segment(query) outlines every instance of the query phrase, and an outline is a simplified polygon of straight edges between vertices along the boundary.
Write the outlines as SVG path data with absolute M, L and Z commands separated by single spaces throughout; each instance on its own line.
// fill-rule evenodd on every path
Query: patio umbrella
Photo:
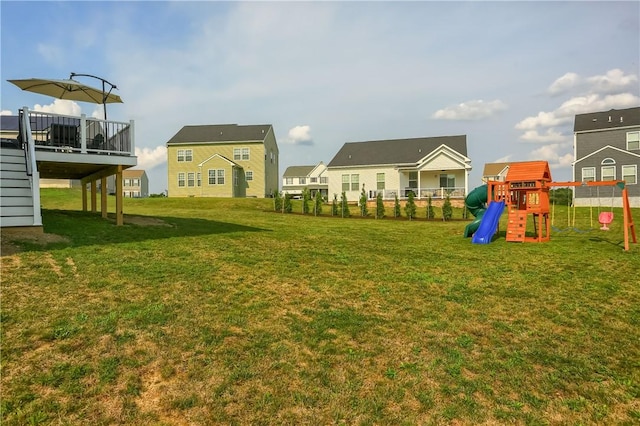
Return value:
M 69 79 L 62 80 L 33 78 L 28 79 L 6 80 L 23 90 L 46 95 L 59 99 L 101 104 L 104 106 L 104 118 L 107 119 L 106 108 L 106 103 L 123 103 L 122 99 L 118 95 L 111 93 L 111 90 L 118 87 L 101 78 L 86 74 L 78 74 L 72 73 Z M 102 90 L 97 88 L 91 87 L 73 79 L 74 76 L 86 76 L 96 78 L 102 81 Z M 105 82 L 111 86 L 108 92 L 105 89 Z

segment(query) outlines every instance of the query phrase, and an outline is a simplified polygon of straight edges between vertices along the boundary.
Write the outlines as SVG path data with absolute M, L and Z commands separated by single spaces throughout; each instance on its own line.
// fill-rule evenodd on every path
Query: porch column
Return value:
M 469 169 L 465 169 L 465 199 L 468 194 L 469 177 L 470 173 Z
M 124 224 L 123 217 L 123 170 L 122 165 L 117 165 L 116 180 L 116 225 L 120 226 Z
M 82 210 L 86 212 L 88 210 L 87 205 L 87 195 L 86 191 L 87 189 L 86 185 L 87 186 L 85 181 L 81 181 L 82 205 Z
M 90 184 L 91 190 L 91 209 L 92 213 L 96 213 L 97 211 L 97 185 L 96 180 L 92 180 Z
M 421 172 L 419 169 L 417 173 L 418 175 L 418 190 L 417 199 L 420 200 L 421 198 Z
M 107 178 L 102 176 L 101 181 L 101 214 L 102 218 L 107 218 L 107 212 L 108 208 L 107 203 L 107 195 L 108 193 L 107 188 Z

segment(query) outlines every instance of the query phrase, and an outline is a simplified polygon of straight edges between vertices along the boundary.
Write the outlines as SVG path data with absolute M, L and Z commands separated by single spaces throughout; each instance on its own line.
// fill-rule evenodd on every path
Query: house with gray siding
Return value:
M 627 190 L 631 207 L 640 207 L 640 185 L 638 181 L 638 174 L 640 167 L 640 107 L 589 113 L 576 115 L 574 125 L 574 149 L 573 180 L 579 182 L 617 180 L 624 180 Z M 622 206 L 621 189 L 613 187 L 584 187 L 575 187 L 574 200 L 575 206 Z

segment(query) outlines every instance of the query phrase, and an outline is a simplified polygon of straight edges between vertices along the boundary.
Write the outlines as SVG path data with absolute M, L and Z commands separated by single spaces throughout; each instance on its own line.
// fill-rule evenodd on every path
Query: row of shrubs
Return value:
M 381 218 L 387 217 L 387 212 L 380 192 L 376 198 L 375 208 L 370 211 L 367 202 L 367 195 L 363 187 L 357 206 L 359 216 Z M 302 194 L 302 214 L 321 215 L 328 200 L 324 199 L 318 190 L 312 199 L 309 189 L 305 188 Z M 396 194 L 391 216 L 395 218 L 405 217 L 410 220 L 418 218 L 414 194 L 410 191 L 403 208 Z M 339 201 L 336 193 L 330 205 L 330 215 L 347 218 L 352 216 L 351 210 L 345 192 L 342 193 Z M 293 213 L 292 198 L 290 194 L 275 191 L 273 195 L 274 201 L 274 211 L 284 213 Z M 453 219 L 453 208 L 448 195 L 442 204 L 440 217 L 445 221 Z M 424 213 L 421 217 L 427 219 L 436 219 L 436 208 L 432 202 L 431 196 L 429 195 Z M 466 205 L 462 210 L 462 219 L 468 219 Z

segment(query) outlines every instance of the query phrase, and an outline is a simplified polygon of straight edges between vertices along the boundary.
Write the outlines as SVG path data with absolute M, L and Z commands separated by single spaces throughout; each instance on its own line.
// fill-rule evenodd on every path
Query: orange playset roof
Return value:
M 544 161 L 531 161 L 527 162 L 518 162 L 510 163 L 508 172 L 505 180 L 511 182 L 518 181 L 534 181 L 532 180 L 549 182 L 552 180 L 548 162 Z

